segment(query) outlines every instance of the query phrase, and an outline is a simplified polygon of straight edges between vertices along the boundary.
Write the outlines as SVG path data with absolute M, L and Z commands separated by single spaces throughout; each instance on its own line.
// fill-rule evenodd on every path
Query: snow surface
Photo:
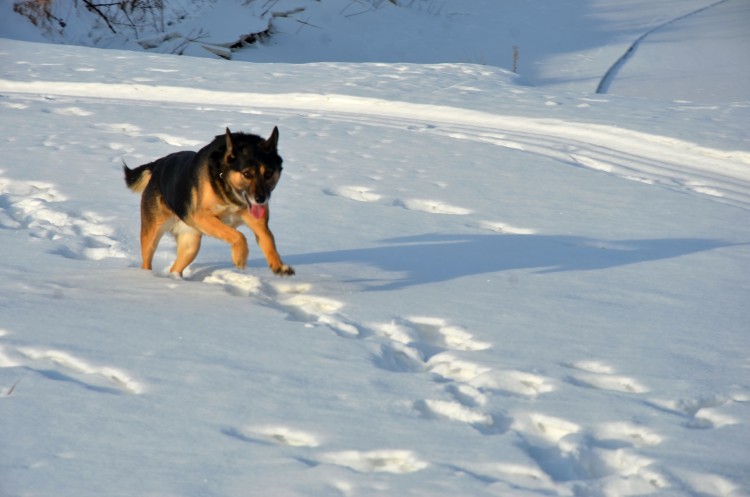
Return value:
M 237 61 L 309 63 L 314 62 L 445 63 L 466 63 L 513 69 L 515 48 L 517 72 L 530 84 L 551 89 L 595 92 L 610 67 L 622 56 L 631 51 L 627 64 L 619 70 L 617 80 L 608 85 L 608 93 L 708 103 L 750 100 L 750 4 L 745 0 L 600 0 L 509 1 L 489 0 L 191 0 L 164 1 L 164 9 L 140 18 L 122 19 L 116 36 L 83 2 L 52 1 L 50 12 L 66 23 L 64 29 L 52 20 L 41 29 L 12 11 L 12 0 L 0 2 L 0 36 L 16 39 L 187 55 L 216 58 L 218 53 Z M 230 54 L 227 47 L 252 34 L 270 29 L 271 37 Z M 135 30 L 125 27 L 130 23 L 138 25 Z
M 614 21 L 631 34 L 644 26 L 635 18 L 655 19 L 641 34 L 709 2 L 663 2 L 632 14 L 643 2 L 596 2 L 585 8 L 607 13 L 609 21 L 577 13 L 586 43 L 613 56 L 571 67 L 552 51 L 528 77 L 496 67 L 433 59 L 433 52 L 377 63 L 255 64 L 0 39 L 0 247 L 0 495 L 5 496 L 507 496 L 694 496 L 737 497 L 750 495 L 750 308 L 750 137 L 750 104 L 741 83 L 718 69 L 679 86 L 687 94 L 718 76 L 731 88 L 708 103 L 673 94 L 674 99 L 623 97 L 627 71 L 659 30 L 648 36 L 602 96 L 591 87 L 628 47 L 612 45 Z M 122 161 L 135 166 L 179 149 L 197 149 L 226 127 L 266 135 L 277 125 L 286 169 L 273 198 L 272 226 L 283 258 L 298 271 L 294 278 L 273 277 L 255 246 L 247 271 L 232 269 L 229 246 L 209 239 L 181 281 L 167 276 L 175 244 L 164 238 L 151 273 L 140 271 L 138 198 L 123 186 Z M 531 20 L 547 3 L 513 4 L 515 18 Z M 408 13 L 435 29 L 446 17 L 412 8 Z M 292 60 L 292 39 L 273 45 L 279 61 Z M 657 62 L 647 68 L 656 86 L 671 87 L 671 79 L 658 77 Z M 686 18 L 693 33 L 708 35 L 697 14 Z M 693 49 L 690 43 L 671 38 L 664 50 Z M 567 70 L 594 75 L 579 88 Z M 341 50 L 355 35 L 332 34 Z M 566 59 L 592 60 L 583 47 Z

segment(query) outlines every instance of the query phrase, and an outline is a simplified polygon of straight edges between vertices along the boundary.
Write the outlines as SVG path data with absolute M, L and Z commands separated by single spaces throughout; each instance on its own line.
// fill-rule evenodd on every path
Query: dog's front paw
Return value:
M 282 265 L 276 268 L 272 268 L 272 270 L 276 275 L 283 276 L 291 276 L 295 275 L 295 271 L 292 267 L 285 264 L 282 264 Z

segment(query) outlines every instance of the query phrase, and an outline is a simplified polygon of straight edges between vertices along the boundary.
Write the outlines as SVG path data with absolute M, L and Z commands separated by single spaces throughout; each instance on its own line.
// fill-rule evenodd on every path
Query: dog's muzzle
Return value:
M 242 191 L 242 196 L 248 207 L 249 212 L 254 218 L 258 219 L 262 219 L 265 214 L 267 203 L 267 198 L 264 198 L 262 203 L 260 203 L 250 197 L 246 191 Z

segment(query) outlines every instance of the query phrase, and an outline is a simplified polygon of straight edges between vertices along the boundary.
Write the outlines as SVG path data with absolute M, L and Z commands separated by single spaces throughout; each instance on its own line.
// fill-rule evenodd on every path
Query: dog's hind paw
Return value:
M 291 276 L 295 275 L 295 271 L 292 267 L 285 264 L 283 264 L 277 268 L 272 268 L 272 270 L 276 275 L 283 276 Z

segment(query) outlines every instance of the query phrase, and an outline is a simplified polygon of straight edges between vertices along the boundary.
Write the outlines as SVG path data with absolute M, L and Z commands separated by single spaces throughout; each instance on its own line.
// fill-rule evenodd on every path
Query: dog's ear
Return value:
M 226 131 L 225 137 L 226 145 L 225 160 L 227 163 L 231 157 L 232 159 L 233 153 L 233 144 L 232 139 L 231 132 L 227 126 Z
M 231 132 L 227 126 L 225 137 L 226 137 L 226 141 L 227 155 L 231 155 L 232 153 L 233 146 Z
M 273 151 L 277 150 L 277 146 L 279 135 L 278 128 L 275 126 L 269 138 L 263 142 L 262 146 L 267 149 Z

